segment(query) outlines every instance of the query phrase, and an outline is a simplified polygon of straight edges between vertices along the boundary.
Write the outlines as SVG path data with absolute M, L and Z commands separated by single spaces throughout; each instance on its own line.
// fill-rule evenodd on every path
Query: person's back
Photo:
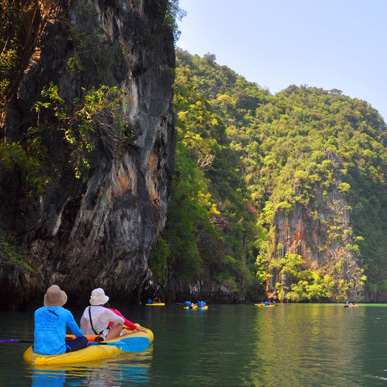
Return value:
M 96 306 L 87 306 L 81 318 L 80 325 L 82 332 L 86 335 L 93 335 L 100 334 L 105 335 L 109 332 L 104 330 L 108 327 L 109 323 L 112 322 L 124 323 L 124 319 L 113 312 L 109 309 L 101 305 Z
M 52 285 L 47 291 L 44 297 L 44 306 L 36 310 L 34 314 L 34 342 L 33 351 L 38 354 L 45 355 L 54 355 L 76 350 L 83 348 L 87 345 L 87 340 L 83 335 L 70 311 L 62 307 L 67 301 L 67 296 L 65 292 L 60 289 L 57 285 Z M 70 343 L 66 343 L 66 330 L 67 326 L 74 333 L 77 338 Z
M 40 354 L 46 355 L 61 354 L 66 352 L 66 344 L 64 338 L 66 335 L 66 328 L 73 318 L 72 314 L 66 309 L 62 307 L 45 307 L 45 306 L 36 310 L 34 314 L 35 323 L 34 340 L 34 352 Z

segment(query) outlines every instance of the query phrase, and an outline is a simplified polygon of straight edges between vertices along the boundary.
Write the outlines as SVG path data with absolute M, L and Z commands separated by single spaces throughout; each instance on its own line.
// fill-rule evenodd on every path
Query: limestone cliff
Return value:
M 353 222 L 352 211 L 345 193 L 340 191 L 340 185 L 343 180 L 340 171 L 344 169 L 337 156 L 332 152 L 326 152 L 327 160 L 332 162 L 335 177 L 334 182 L 325 191 L 320 184 L 316 184 L 313 189 L 313 198 L 305 204 L 297 203 L 288 211 L 277 210 L 274 217 L 273 254 L 273 259 L 283 259 L 288 253 L 300 255 L 304 261 L 302 269 L 323 270 L 335 280 L 336 285 L 332 295 L 332 300 L 337 300 L 337 294 L 358 301 L 364 301 L 366 296 L 362 278 L 364 270 L 359 266 L 358 251 L 352 229 Z M 268 289 L 269 295 L 275 295 L 277 282 L 283 284 L 284 296 L 291 288 L 291 282 L 285 272 L 277 270 L 273 270 Z M 300 187 L 295 186 L 295 193 L 299 195 Z
M 36 39 L 14 95 L 10 98 L 2 115 L 1 127 L 6 144 L 27 144 L 27 132 L 40 133 L 39 141 L 46 153 L 44 157 L 47 177 L 43 190 L 25 190 L 25 174 L 13 171 L 1 174 L 0 232 L 2 236 L 2 244 L 0 274 L 0 296 L 2 307 L 19 307 L 35 301 L 41 302 L 41 295 L 50 284 L 56 283 L 64 288 L 73 302 L 86 303 L 92 288 L 101 286 L 116 299 L 137 300 L 143 284 L 149 275 L 147 260 L 151 247 L 165 224 L 175 145 L 174 124 L 171 110 L 174 60 L 173 33 L 164 22 L 167 2 L 152 0 L 75 0 L 67 1 L 38 2 L 39 22 L 35 28 Z M 98 103 L 97 97 L 107 103 L 96 112 L 90 105 Z M 89 167 L 77 173 L 80 160 Z M 88 127 L 87 137 L 81 130 L 87 123 Z M 68 139 L 84 144 L 81 149 Z M 36 108 L 37 101 L 42 101 L 41 109 Z M 83 103 L 89 97 L 89 106 Z M 10 259 L 16 255 L 22 259 Z

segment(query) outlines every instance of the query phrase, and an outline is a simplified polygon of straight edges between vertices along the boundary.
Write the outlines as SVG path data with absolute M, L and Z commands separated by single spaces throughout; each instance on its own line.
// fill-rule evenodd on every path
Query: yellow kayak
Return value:
M 208 308 L 208 306 L 207 305 L 203 307 L 200 307 L 196 305 L 192 307 L 188 307 L 184 306 L 183 308 L 189 310 L 197 310 L 195 309 L 203 310 L 207 310 Z
M 271 304 L 267 305 L 263 304 L 254 304 L 255 306 L 264 307 L 274 307 L 277 305 Z
M 146 306 L 165 306 L 165 303 L 152 303 L 150 304 L 146 304 Z
M 33 346 L 31 346 L 23 353 L 23 359 L 28 363 L 37 365 L 48 364 L 65 364 L 85 362 L 100 360 L 116 356 L 123 353 L 119 348 L 113 345 L 89 345 L 88 347 L 72 352 L 56 355 L 40 355 L 33 352 Z M 147 337 L 152 344 L 154 337 L 153 332 L 147 328 L 147 332 L 135 332 L 125 337 Z M 101 342 L 110 343 L 117 342 L 125 338 L 121 336 L 114 339 Z

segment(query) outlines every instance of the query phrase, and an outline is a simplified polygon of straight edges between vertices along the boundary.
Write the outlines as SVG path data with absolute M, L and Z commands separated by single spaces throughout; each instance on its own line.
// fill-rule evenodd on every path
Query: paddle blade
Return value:
M 6 340 L 0 340 L 0 343 L 17 343 L 24 342 L 17 339 L 8 339 Z
M 142 352 L 146 350 L 149 346 L 150 342 L 149 338 L 145 337 L 124 337 L 120 340 L 115 342 L 89 342 L 88 345 L 108 345 L 115 346 L 119 349 L 124 352 Z
M 108 345 L 113 345 L 115 344 L 117 348 L 118 348 L 124 352 L 142 352 L 146 350 L 149 346 L 150 342 L 149 338 L 145 337 L 127 337 L 129 338 L 124 338 L 119 341 L 115 343 L 108 343 Z

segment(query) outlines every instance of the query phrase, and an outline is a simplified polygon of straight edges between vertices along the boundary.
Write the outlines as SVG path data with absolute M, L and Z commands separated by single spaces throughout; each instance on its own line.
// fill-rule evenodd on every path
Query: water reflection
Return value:
M 151 346 L 148 350 L 142 353 L 130 354 L 121 354 L 108 360 L 83 363 L 76 365 L 63 365 L 31 366 L 32 387 L 39 387 L 44 386 L 53 387 L 61 387 L 69 385 L 83 385 L 103 387 L 112 386 L 125 386 L 129 384 L 149 383 L 149 369 L 153 354 L 153 347 Z
M 188 313 L 179 306 L 170 305 L 163 308 L 131 307 L 126 310 L 120 307 L 124 314 L 152 329 L 156 339 L 147 352 L 140 354 L 124 354 L 101 362 L 80 364 L 64 368 L 35 368 L 23 362 L 22 354 L 27 345 L 19 344 L 4 344 L 0 348 L 0 386 L 37 386 L 84 386 L 89 384 L 99 386 L 132 386 L 140 384 L 163 386 L 263 386 L 267 387 L 320 386 L 387 386 L 387 305 L 361 305 L 357 308 L 345 308 L 341 305 L 300 305 L 292 304 L 269 308 L 259 308 L 252 305 L 211 305 L 209 311 Z M 3 338 L 33 339 L 32 314 L 5 313 L 0 315 L 3 329 Z
M 251 379 L 256 386 L 266 385 L 307 386 L 317 385 L 321 386 L 348 385 L 350 380 L 357 381 L 362 369 L 362 362 L 359 356 L 359 348 L 364 340 L 364 309 L 349 310 L 338 305 L 282 305 L 275 308 L 257 308 L 254 328 L 255 340 L 254 355 L 250 361 Z

